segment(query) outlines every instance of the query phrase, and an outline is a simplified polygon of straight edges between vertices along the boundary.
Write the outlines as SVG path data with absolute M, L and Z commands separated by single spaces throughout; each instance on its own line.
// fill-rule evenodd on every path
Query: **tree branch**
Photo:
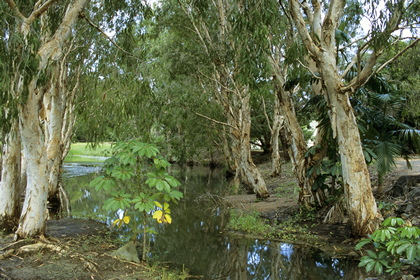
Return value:
M 269 128 L 271 133 L 273 132 L 273 128 L 272 128 L 270 120 L 268 115 L 266 109 L 265 99 L 263 98 L 262 97 L 263 108 L 264 110 L 264 114 L 266 118 L 267 124 Z
M 304 20 L 300 10 L 300 6 L 297 0 L 289 0 L 289 3 L 291 11 L 292 18 L 303 42 L 308 50 L 311 56 L 312 55 L 314 59 L 318 58 L 320 55 L 320 50 L 314 42 L 308 31 L 306 27 L 306 24 Z
M 127 51 L 121 47 L 97 25 L 95 24 L 83 13 L 81 16 L 83 18 L 87 21 L 89 25 L 90 25 L 100 32 L 103 35 L 116 47 L 123 52 L 133 57 L 138 58 L 138 57 L 131 53 Z
M 314 15 L 311 10 L 307 1 L 305 0 L 301 2 L 300 5 L 302 8 L 311 26 L 312 26 L 314 19 Z M 280 0 L 279 2 L 281 2 Z
M 356 62 L 359 62 L 359 67 L 360 65 L 360 61 L 361 53 L 364 53 L 366 51 L 367 47 L 367 45 L 364 46 L 358 49 L 357 54 L 353 56 L 352 61 L 348 64 L 346 68 L 341 75 L 343 77 L 345 77 L 350 70 Z
M 199 27 L 197 25 L 194 21 L 193 18 L 190 13 L 188 8 L 180 1 L 178 0 L 178 3 L 181 8 L 186 16 L 190 19 L 191 24 L 193 25 L 195 32 L 199 38 L 203 46 L 205 52 L 208 54 L 210 53 L 207 45 L 208 43 L 211 47 L 211 42 L 210 38 L 208 34 L 207 26 L 206 25 L 202 23 L 202 25 L 207 32 L 203 32 L 205 33 L 203 37 L 203 35 L 200 31 Z M 207 40 L 207 44 L 204 37 L 205 36 Z
M 340 19 L 343 13 L 345 2 L 344 0 L 331 0 L 328 9 L 326 16 L 322 24 L 322 36 L 323 46 L 331 50 L 336 49 L 335 38 L 335 33 Z
M 50 59 L 59 59 L 62 55 L 63 47 L 66 41 L 70 37 L 73 27 L 79 18 L 87 4 L 88 4 L 89 0 L 76 0 L 65 14 L 63 19 L 59 26 L 50 40 L 46 43 L 42 45 L 38 52 L 38 53 L 41 58 L 41 60 L 39 68 L 42 69 L 45 67 Z M 46 3 L 52 3 L 50 0 Z
M 53 3 L 57 1 L 58 0 L 50 0 L 46 2 L 42 5 L 42 6 L 34 10 L 28 18 L 30 21 L 31 22 L 36 18 L 47 10 Z M 37 2 L 35 6 L 35 7 L 37 6 L 39 2 Z
M 211 118 L 207 116 L 201 114 L 197 112 L 190 110 L 192 112 L 196 115 L 203 118 L 213 122 L 217 124 L 218 124 L 229 127 L 233 129 L 237 129 L 231 125 L 227 123 L 218 121 Z
M 313 77 L 319 80 L 323 79 L 318 75 L 315 74 L 309 67 L 305 65 L 298 59 L 297 60 L 301 66 L 308 70 L 312 75 Z
M 377 73 L 381 71 L 387 66 L 391 63 L 393 62 L 409 49 L 415 46 L 420 40 L 420 38 L 416 38 L 413 42 L 398 53 L 393 57 L 384 63 L 380 66 L 374 71 L 373 72 L 371 76 L 375 73 Z
M 322 13 L 321 4 L 319 0 L 312 0 L 313 13 L 312 20 L 310 23 L 311 24 L 312 32 L 319 38 L 321 38 L 322 34 L 321 27 Z
M 374 48 L 374 50 L 371 54 L 364 68 L 360 71 L 356 77 L 352 79 L 346 87 L 343 87 L 343 91 L 344 90 L 352 89 L 352 91 L 356 89 L 365 84 L 372 75 L 374 70 L 373 69 L 376 64 L 379 57 L 383 53 L 384 45 Z M 391 16 L 390 20 L 388 21 L 384 30 L 375 36 L 383 36 L 383 40 L 388 40 L 392 33 L 393 32 L 398 29 L 402 16 L 402 10 L 397 8 Z M 369 41 L 373 43 L 373 40 Z
M 8 5 L 11 10 L 19 17 L 22 19 L 25 19 L 26 18 L 20 11 L 16 4 L 13 0 L 4 0 Z

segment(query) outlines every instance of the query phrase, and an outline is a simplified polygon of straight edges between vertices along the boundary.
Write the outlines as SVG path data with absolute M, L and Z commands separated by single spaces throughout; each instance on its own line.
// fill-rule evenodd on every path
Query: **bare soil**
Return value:
M 0 239 L 0 252 L 6 253 L 0 259 L 0 279 L 20 279 L 24 280 L 37 279 L 43 280 L 68 279 L 154 279 L 154 272 L 146 263 L 137 263 L 125 261 L 113 257 L 109 254 L 120 245 L 115 243 L 115 239 L 108 235 L 108 230 L 105 224 L 92 220 L 70 218 L 57 221 L 48 221 L 48 240 L 21 240 L 14 243 L 11 234 Z
M 94 220 L 78 219 L 65 219 L 58 221 L 49 221 L 47 229 L 48 240 L 21 240 L 13 243 L 13 235 L 0 235 L 0 279 L 23 279 L 27 280 L 38 279 L 48 280 L 59 279 L 63 280 L 72 279 L 160 279 L 162 274 L 145 263 L 137 263 L 121 260 L 111 256 L 110 253 L 118 248 L 121 244 L 116 243 L 116 238 L 111 237 L 105 225 Z M 297 204 L 297 196 L 296 185 L 290 168 L 285 167 L 280 177 L 270 177 L 270 164 L 266 162 L 258 164 L 265 179 L 271 195 L 267 200 L 259 201 L 255 199 L 255 195 L 238 195 L 226 197 L 233 207 L 258 212 L 269 221 L 273 221 L 277 223 L 299 214 L 299 208 Z M 352 249 L 356 241 L 351 238 L 349 224 L 324 224 L 319 221 L 322 213 L 317 217 L 307 221 L 312 233 L 331 245 L 332 254 L 359 257 Z M 410 171 L 403 160 L 398 160 L 396 169 L 385 178 L 386 189 L 390 189 L 401 176 L 414 175 L 420 175 L 420 158 L 416 157 L 411 163 L 413 167 Z M 400 203 L 404 203 L 403 199 L 399 198 L 382 197 L 379 199 Z M 372 176 L 373 186 L 375 186 L 375 176 Z M 337 245 L 347 245 L 346 250 Z

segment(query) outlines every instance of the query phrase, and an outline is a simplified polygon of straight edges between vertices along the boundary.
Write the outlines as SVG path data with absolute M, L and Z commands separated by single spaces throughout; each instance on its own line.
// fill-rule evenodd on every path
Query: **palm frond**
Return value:
M 402 129 L 395 130 L 391 132 L 392 134 L 397 136 L 399 140 L 403 142 L 403 143 L 407 143 L 412 142 L 413 146 L 417 153 L 418 152 L 420 151 L 420 130 L 412 127 L 406 124 L 400 123 L 399 124 L 401 128 L 402 126 Z
M 377 156 L 376 162 L 378 173 L 383 175 L 391 171 L 396 165 L 395 158 L 401 154 L 402 148 L 400 144 L 394 142 L 383 140 L 372 140 L 375 144 L 374 151 Z
M 398 138 L 404 141 L 414 141 L 412 142 L 420 141 L 420 130 L 412 127 L 406 124 L 400 123 L 399 124 L 401 128 L 402 126 L 402 129 L 394 130 L 392 132 L 393 134 L 398 136 Z

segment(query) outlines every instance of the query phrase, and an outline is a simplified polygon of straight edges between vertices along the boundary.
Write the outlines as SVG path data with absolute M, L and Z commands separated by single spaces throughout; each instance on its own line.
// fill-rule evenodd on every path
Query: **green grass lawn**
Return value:
M 71 144 L 71 148 L 69 153 L 65 159 L 66 162 L 92 162 L 92 161 L 96 162 L 99 160 L 88 157 L 85 156 L 96 156 L 100 157 L 109 156 L 109 152 L 111 145 L 112 144 L 107 142 L 99 145 L 94 148 L 93 148 L 87 143 L 73 143 Z

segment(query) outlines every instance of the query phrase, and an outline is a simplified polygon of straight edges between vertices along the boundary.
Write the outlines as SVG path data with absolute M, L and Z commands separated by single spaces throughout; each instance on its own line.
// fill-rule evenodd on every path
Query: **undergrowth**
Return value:
M 269 225 L 266 220 L 262 218 L 258 212 L 254 211 L 250 212 L 236 209 L 232 209 L 230 213 L 229 221 L 227 227 L 228 229 L 238 231 L 261 238 L 275 239 L 279 239 L 291 241 L 315 242 L 317 239 L 309 230 L 306 226 L 299 224 L 300 220 L 293 218 L 276 225 Z

